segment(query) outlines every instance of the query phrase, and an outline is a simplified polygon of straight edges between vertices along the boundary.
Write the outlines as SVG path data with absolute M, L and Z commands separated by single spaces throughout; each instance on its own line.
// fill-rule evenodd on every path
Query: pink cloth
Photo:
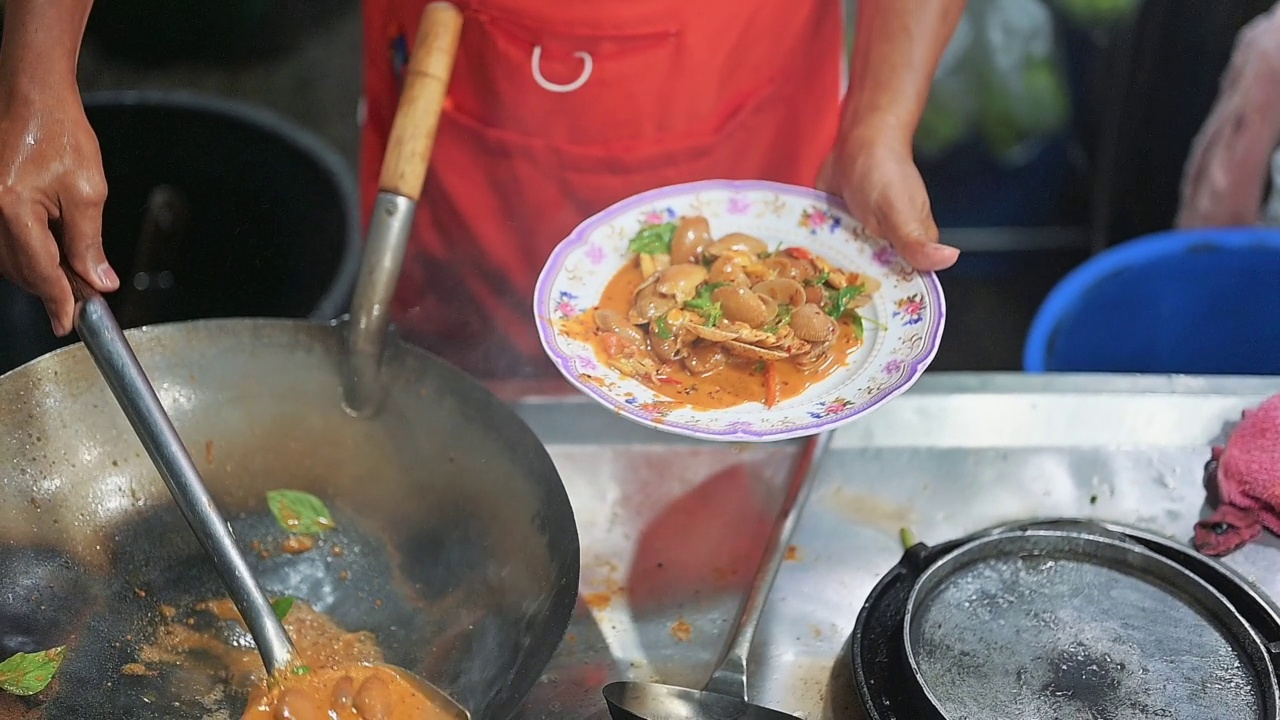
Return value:
M 1218 494 L 1218 506 L 1211 517 L 1198 523 L 1195 528 L 1194 544 L 1198 550 L 1207 555 L 1218 556 L 1226 555 L 1258 537 L 1264 529 L 1280 535 L 1280 394 L 1266 400 L 1254 410 L 1246 411 L 1224 447 L 1213 447 L 1213 459 L 1218 465 L 1214 473 Z

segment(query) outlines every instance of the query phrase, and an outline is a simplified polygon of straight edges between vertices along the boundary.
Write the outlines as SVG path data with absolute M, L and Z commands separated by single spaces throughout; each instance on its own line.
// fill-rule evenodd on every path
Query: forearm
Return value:
M 35 87 L 55 87 L 75 84 L 77 66 L 82 39 L 93 0 L 6 0 L 4 12 L 3 42 L 0 46 L 0 80 L 11 83 L 21 80 Z
M 847 137 L 864 129 L 872 131 L 879 142 L 897 142 L 909 147 L 926 102 L 938 63 L 964 11 L 966 0 L 857 0 L 855 41 L 850 70 L 850 86 L 846 98 L 842 123 L 843 135 Z

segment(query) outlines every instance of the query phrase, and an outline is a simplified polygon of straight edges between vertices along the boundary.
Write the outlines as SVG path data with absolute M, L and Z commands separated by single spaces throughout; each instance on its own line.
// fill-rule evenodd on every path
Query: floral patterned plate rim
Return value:
M 709 180 L 659 188 L 624 199 L 580 224 L 551 254 L 539 278 L 534 295 L 534 315 L 541 342 L 550 359 L 569 382 L 583 393 L 631 420 L 658 430 L 712 441 L 757 442 L 785 440 L 831 430 L 875 410 L 912 386 L 935 357 L 944 327 L 945 299 L 936 274 L 916 272 L 884 241 L 868 234 L 850 215 L 838 198 L 815 190 L 767 181 Z M 673 401 L 598 361 L 592 347 L 563 333 L 558 325 L 596 305 L 609 281 L 629 258 L 627 244 L 640 228 L 695 213 L 707 217 L 714 236 L 746 231 L 773 245 L 800 246 L 825 256 L 835 265 L 875 277 L 883 284 L 871 304 L 861 310 L 875 321 L 849 363 L 798 396 L 769 408 L 755 402 L 724 410 L 698 409 Z

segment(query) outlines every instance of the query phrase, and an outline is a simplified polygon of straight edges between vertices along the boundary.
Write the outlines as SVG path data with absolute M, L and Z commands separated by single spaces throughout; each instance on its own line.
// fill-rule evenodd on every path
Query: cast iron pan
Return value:
M 1280 617 L 1272 607 L 1229 569 L 1177 544 L 1131 529 L 1076 520 L 1051 520 L 994 529 L 934 547 L 918 544 L 906 551 L 901 562 L 886 574 L 872 592 L 862 610 L 848 645 L 855 689 L 868 720 L 917 720 L 947 717 L 931 702 L 908 662 L 904 645 L 904 622 L 910 597 L 923 573 L 951 553 L 980 539 L 1007 532 L 1047 530 L 1089 534 L 1114 542 L 1132 543 L 1138 548 L 1175 564 L 1217 592 L 1250 627 L 1260 641 L 1274 650 L 1280 636 Z M 1257 717 L 1276 718 L 1275 706 L 1269 706 Z M 1273 677 L 1261 680 L 1274 684 Z

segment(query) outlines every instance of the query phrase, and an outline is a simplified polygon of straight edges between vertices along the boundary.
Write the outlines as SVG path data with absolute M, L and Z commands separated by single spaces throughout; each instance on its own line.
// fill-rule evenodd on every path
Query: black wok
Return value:
M 268 593 L 303 598 L 348 629 L 374 631 L 389 660 L 441 686 L 479 718 L 507 718 L 532 685 L 562 638 L 577 594 L 579 547 L 572 511 L 554 465 L 530 429 L 481 385 L 436 358 L 396 341 L 389 347 L 384 376 L 394 389 L 375 419 L 355 419 L 342 410 L 342 329 L 286 320 L 210 320 L 130 330 L 129 339 Z M 226 596 L 215 573 L 82 346 L 75 344 L 0 377 L 0 656 L 69 643 L 68 655 L 42 720 L 227 717 L 214 711 L 244 700 L 220 701 L 215 666 L 164 670 L 156 677 L 129 677 L 121 673 L 164 621 L 162 605 L 186 615 L 197 601 Z M 306 489 L 330 504 L 340 527 L 311 552 L 293 556 L 277 551 L 285 535 L 267 510 L 264 493 L 273 488 Z M 272 553 L 266 560 L 252 551 L 256 540 Z

